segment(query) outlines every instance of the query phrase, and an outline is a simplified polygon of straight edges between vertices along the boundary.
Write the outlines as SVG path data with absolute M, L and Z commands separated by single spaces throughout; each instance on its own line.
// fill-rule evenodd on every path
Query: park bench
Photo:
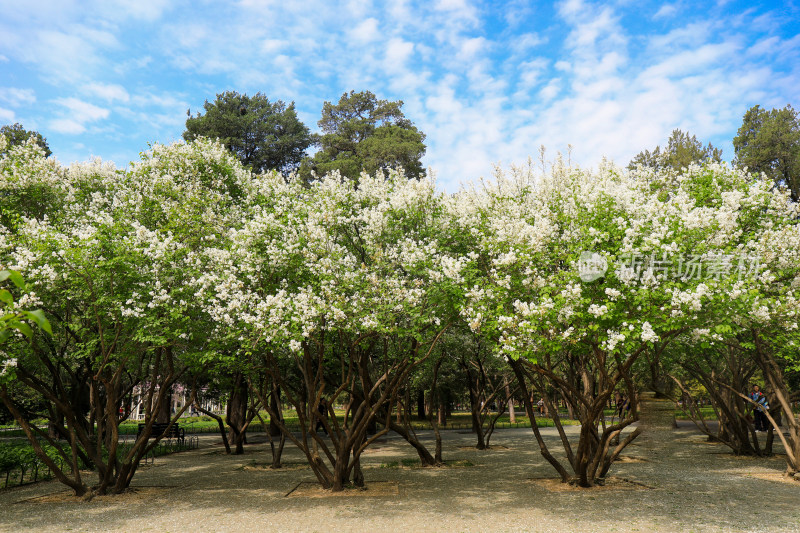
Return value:
M 177 423 L 170 426 L 165 438 L 170 440 L 175 439 L 181 446 L 185 441 L 185 429 L 180 427 Z M 152 431 L 151 436 L 156 437 L 162 434 L 167 428 L 170 425 L 166 423 L 154 423 L 152 426 Z M 146 425 L 145 423 L 138 424 L 137 439 L 145 429 Z

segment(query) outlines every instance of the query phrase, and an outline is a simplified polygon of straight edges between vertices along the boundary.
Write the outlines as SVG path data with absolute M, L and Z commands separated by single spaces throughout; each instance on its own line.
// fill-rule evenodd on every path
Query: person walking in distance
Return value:
M 760 390 L 760 385 L 753 385 L 751 394 L 750 395 L 750 399 L 756 404 L 754 408 L 754 421 L 755 431 L 767 431 L 770 425 L 765 414 L 769 408 L 769 405 L 766 397 Z

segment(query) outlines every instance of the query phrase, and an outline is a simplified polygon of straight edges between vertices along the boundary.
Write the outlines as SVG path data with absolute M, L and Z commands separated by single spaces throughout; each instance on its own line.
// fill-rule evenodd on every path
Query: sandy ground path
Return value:
M 747 531 L 800 531 L 800 483 L 782 480 L 783 458 L 756 459 L 732 457 L 722 445 L 706 443 L 704 437 L 689 427 L 645 435 L 626 450 L 625 461 L 614 466 L 611 474 L 621 481 L 609 487 L 589 490 L 563 490 L 541 478 L 552 478 L 555 472 L 540 456 L 530 429 L 499 430 L 492 439 L 493 449 L 480 451 L 471 448 L 476 440 L 469 432 L 444 431 L 444 460 L 466 460 L 476 466 L 435 469 L 407 468 L 381 468 L 382 464 L 416 456 L 414 450 L 395 435 L 383 438 L 364 456 L 366 492 L 328 497 L 299 496 L 315 479 L 298 452 L 287 444 L 282 471 L 258 468 L 269 460 L 268 446 L 264 443 L 248 445 L 244 456 L 225 456 L 214 443 L 220 439 L 206 435 L 200 449 L 157 459 L 156 464 L 141 469 L 133 483 L 140 493 L 92 500 L 44 502 L 36 498 L 65 491 L 56 481 L 0 492 L 0 531 L 398 531 Z M 556 450 L 555 430 L 544 431 Z M 423 440 L 432 444 L 432 435 L 422 432 Z

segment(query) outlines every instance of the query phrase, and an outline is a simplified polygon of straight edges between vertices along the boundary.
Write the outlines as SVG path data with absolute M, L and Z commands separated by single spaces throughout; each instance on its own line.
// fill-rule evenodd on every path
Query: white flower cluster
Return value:
M 170 338 L 198 348 L 212 343 L 269 344 L 273 350 L 299 352 L 305 342 L 333 330 L 350 335 L 423 335 L 459 320 L 497 345 L 499 354 L 520 354 L 590 342 L 611 352 L 635 342 L 657 342 L 670 330 L 708 332 L 718 314 L 735 313 L 740 324 L 792 324 L 800 312 L 795 294 L 800 286 L 800 227 L 793 223 L 798 208 L 767 183 L 721 165 L 693 168 L 680 175 L 626 172 L 605 163 L 592 173 L 557 163 L 546 176 L 521 167 L 453 195 L 438 194 L 432 179 L 409 180 L 397 172 L 360 177 L 357 184 L 335 174 L 320 178 L 309 187 L 273 173 L 255 177 L 218 143 L 201 141 L 155 147 L 124 172 L 98 160 L 64 169 L 29 144 L 12 149 L 0 161 L 0 195 L 13 199 L 21 221 L 13 232 L 0 224 L 0 264 L 26 271 L 32 287 L 23 302 L 51 307 L 90 310 L 133 339 Z M 744 280 L 722 274 L 710 279 L 670 278 L 651 265 L 648 276 L 610 270 L 598 279 L 582 281 L 575 267 L 586 249 L 615 261 L 630 257 L 753 255 L 762 259 L 759 275 Z M 656 180 L 672 188 L 669 195 L 653 195 L 650 184 Z M 702 193 L 693 184 L 705 179 Z
M 17 367 L 17 358 L 5 358 L 2 363 L 2 368 L 0 368 L 0 377 L 6 376 L 9 373 L 10 369 Z M 1 352 L 0 351 L 0 356 L 6 355 Z

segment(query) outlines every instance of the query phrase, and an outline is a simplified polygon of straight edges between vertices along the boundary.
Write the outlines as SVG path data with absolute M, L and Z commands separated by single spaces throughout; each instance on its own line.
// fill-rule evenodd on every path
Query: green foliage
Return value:
M 204 102 L 205 114 L 188 117 L 183 138 L 189 141 L 200 137 L 217 138 L 247 166 L 256 172 L 275 170 L 285 173 L 296 170 L 312 141 L 310 130 L 298 119 L 293 102 L 287 106 L 283 101 L 270 102 L 263 93 L 256 93 L 253 97 L 231 91 L 218 94 L 214 102 Z
M 32 446 L 27 442 L 0 442 L 0 473 L 23 466 L 31 464 L 39 460 Z M 40 445 L 48 457 L 54 460 L 60 460 L 61 457 L 56 448 L 41 441 Z M 65 448 L 66 453 L 70 453 L 69 449 Z
M 0 148 L 0 157 L 4 155 L 14 146 L 24 144 L 29 138 L 33 137 L 36 144 L 44 151 L 45 157 L 49 157 L 52 153 L 44 137 L 39 132 L 26 130 L 21 124 L 16 123 L 12 125 L 5 125 L 0 128 L 0 134 L 6 137 L 7 144 L 5 148 Z
M 745 112 L 742 125 L 733 141 L 736 154 L 735 163 L 752 171 L 764 173 L 778 184 L 789 188 L 793 201 L 800 201 L 800 119 L 797 112 L 789 105 L 782 109 L 772 109 L 768 111 L 757 105 Z
M 14 298 L 10 290 L 0 288 L 0 324 L 0 345 L 10 338 L 15 330 L 29 338 L 33 337 L 33 330 L 27 322 L 31 322 L 47 333 L 52 334 L 51 326 L 41 310 L 29 311 L 15 308 Z M 1 270 L 0 275 L 0 282 L 11 281 L 19 290 L 24 290 L 25 283 L 22 277 L 18 272 L 11 270 Z
M 679 172 L 693 163 L 700 164 L 708 162 L 721 162 L 722 150 L 715 147 L 710 143 L 705 146 L 694 136 L 690 137 L 688 133 L 675 129 L 671 134 L 666 148 L 662 151 L 661 147 L 657 146 L 653 152 L 646 150 L 641 152 L 631 160 L 628 168 L 632 170 L 639 165 L 652 168 L 657 171 L 670 169 Z
M 31 446 L 26 443 L 0 443 L 0 472 L 6 471 L 24 464 L 33 463 L 36 459 L 36 455 Z
M 420 178 L 426 174 L 420 160 L 425 153 L 424 136 L 404 115 L 401 109 L 403 101 L 378 100 L 370 91 L 344 93 L 336 105 L 329 102 L 324 102 L 321 119 L 318 124 L 323 133 L 318 140 L 320 151 L 300 169 L 303 177 L 309 179 L 311 168 L 320 176 L 337 170 L 346 178 L 357 179 L 362 171 L 371 174 L 401 166 L 409 178 Z

